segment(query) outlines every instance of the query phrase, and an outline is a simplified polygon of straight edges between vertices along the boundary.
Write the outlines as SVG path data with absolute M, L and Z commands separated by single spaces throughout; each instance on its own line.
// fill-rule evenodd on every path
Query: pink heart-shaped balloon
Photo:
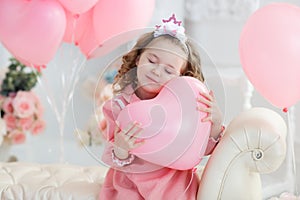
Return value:
M 199 111 L 195 108 L 200 104 L 196 100 L 200 92 L 208 92 L 204 84 L 195 78 L 183 76 L 171 80 L 167 83 L 156 97 L 152 99 L 135 102 L 128 105 L 121 111 L 117 119 L 120 125 L 121 129 L 127 126 L 128 123 L 136 121 L 142 124 L 143 131 L 139 138 L 145 139 L 145 143 L 141 146 L 133 150 L 132 153 L 143 159 L 156 164 L 181 170 L 192 168 L 200 162 L 205 152 L 210 132 L 211 123 L 200 121 L 207 114 Z
M 60 45 L 66 28 L 66 16 L 63 7 L 56 0 L 42 0 L 44 1 L 36 0 L 0 0 L 0 39 L 3 44 L 13 55 L 34 65 L 45 65 L 52 59 Z

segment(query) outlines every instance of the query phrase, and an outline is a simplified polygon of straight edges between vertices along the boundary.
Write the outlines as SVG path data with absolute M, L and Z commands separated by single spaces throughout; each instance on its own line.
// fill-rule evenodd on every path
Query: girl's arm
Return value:
M 225 128 L 223 125 L 223 115 L 217 103 L 214 95 L 212 91 L 208 92 L 210 93 L 200 93 L 200 95 L 197 100 L 198 102 L 202 103 L 207 106 L 200 106 L 196 109 L 207 113 L 206 117 L 202 119 L 202 122 L 207 122 L 207 121 L 211 122 L 211 129 L 210 136 L 208 144 L 206 151 L 206 155 L 210 154 L 223 135 Z
M 122 131 L 117 125 L 114 134 L 114 152 L 113 152 L 117 158 L 122 159 L 126 159 L 130 157 L 130 151 L 133 149 L 138 147 L 142 145 L 144 141 L 137 141 L 137 136 L 142 133 L 142 128 L 140 128 L 140 126 L 137 122 L 133 122 L 129 124 Z
M 104 135 L 108 142 L 108 146 L 107 146 L 103 155 L 103 160 L 108 161 L 110 160 L 114 163 L 108 163 L 109 165 L 113 164 L 119 164 L 120 165 L 128 163 L 133 160 L 133 155 L 130 154 L 130 150 L 138 147 L 144 143 L 142 142 L 136 142 L 136 138 L 132 136 L 137 136 L 142 130 L 137 123 L 132 123 L 125 127 L 122 132 L 116 122 L 117 117 L 122 109 L 114 100 L 110 100 L 104 103 L 103 109 L 103 113 L 105 118 L 107 122 L 107 129 Z

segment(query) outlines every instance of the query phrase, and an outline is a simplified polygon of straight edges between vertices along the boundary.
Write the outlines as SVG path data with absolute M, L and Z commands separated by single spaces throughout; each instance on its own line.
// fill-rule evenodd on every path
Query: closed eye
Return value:
M 156 63 L 154 61 L 148 58 L 148 61 L 153 64 Z
M 164 69 L 167 74 L 174 74 L 174 75 L 178 73 L 172 68 L 167 66 L 166 65 L 165 69 Z
M 167 68 L 165 70 L 166 73 L 170 74 L 174 73 L 172 71 Z

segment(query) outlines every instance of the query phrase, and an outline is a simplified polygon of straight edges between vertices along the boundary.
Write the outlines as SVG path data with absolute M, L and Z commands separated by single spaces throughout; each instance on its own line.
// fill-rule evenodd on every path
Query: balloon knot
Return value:
M 288 112 L 288 108 L 284 107 L 286 108 L 283 108 L 283 112 L 286 112 L 284 113 Z
M 80 14 L 77 14 L 73 15 L 74 19 L 78 19 L 80 16 Z
M 44 69 L 46 68 L 46 65 L 34 65 L 34 68 L 39 72 L 43 71 L 41 70 Z

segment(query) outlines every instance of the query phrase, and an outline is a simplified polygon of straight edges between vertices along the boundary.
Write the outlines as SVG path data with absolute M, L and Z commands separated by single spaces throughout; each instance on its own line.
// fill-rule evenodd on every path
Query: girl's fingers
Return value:
M 136 130 L 140 129 L 141 124 L 135 121 L 135 122 L 130 123 L 132 124 L 132 125 L 130 129 L 127 134 L 128 135 L 132 136 L 133 133 L 137 131 Z
M 131 145 L 132 149 L 136 148 L 142 145 L 142 143 L 143 145 L 145 140 L 144 139 L 140 139 L 139 137 L 143 131 L 143 129 L 141 127 L 137 126 L 135 131 L 134 131 L 129 139 L 129 143 L 131 143 Z
M 143 130 L 143 128 L 142 128 L 138 126 L 137 125 L 137 130 L 132 134 L 131 138 L 137 138 L 142 134 Z
M 145 143 L 145 140 L 140 140 L 142 141 L 135 141 L 134 145 L 133 143 L 133 148 L 137 148 L 141 146 Z
M 117 136 L 115 135 L 121 131 L 121 130 L 119 126 L 117 124 L 115 127 L 114 134 L 115 138 Z
M 137 147 L 142 145 L 143 143 L 144 145 L 145 139 L 141 139 L 134 137 L 132 137 L 129 141 L 128 139 L 128 143 L 130 144 L 130 149 L 132 149 L 137 148 Z
M 116 126 L 115 129 L 115 138 L 114 143 L 118 148 L 126 150 L 126 151 L 130 151 L 130 149 L 133 149 L 138 147 L 143 144 L 143 140 L 139 140 L 136 136 L 140 135 L 143 129 L 141 128 L 139 123 L 135 122 L 130 122 L 122 131 L 119 126 Z
M 212 109 L 208 107 L 198 106 L 197 109 L 198 110 L 203 112 L 210 113 L 212 112 Z
M 213 101 L 213 94 L 212 96 L 210 91 L 210 93 L 199 92 L 200 95 L 204 97 L 210 101 Z
M 122 131 L 120 132 L 124 135 L 130 136 L 134 133 L 137 126 L 138 126 L 140 125 L 136 122 L 130 122 L 125 128 L 121 130 L 118 126 L 116 128 L 120 129 L 118 130 L 120 131 L 117 131 L 118 132 Z M 116 133 L 116 131 L 115 132 Z
M 135 124 L 132 128 L 132 129 L 125 135 L 129 137 L 129 139 L 135 137 L 140 131 L 141 133 L 142 128 L 140 128 L 139 124 Z
M 204 122 L 208 122 L 208 121 L 212 122 L 212 117 L 210 116 L 206 116 L 208 117 L 205 117 L 200 121 Z
M 126 135 L 134 128 L 135 124 L 135 122 L 131 122 L 121 131 Z
M 203 118 L 200 120 L 203 122 L 211 121 L 212 123 L 212 114 L 211 116 L 212 109 L 207 107 L 199 106 L 198 105 L 197 110 L 204 112 L 205 112 L 208 114 Z
M 213 101 L 203 96 L 199 96 L 197 99 L 197 101 L 206 105 L 209 107 L 211 107 L 213 103 Z

